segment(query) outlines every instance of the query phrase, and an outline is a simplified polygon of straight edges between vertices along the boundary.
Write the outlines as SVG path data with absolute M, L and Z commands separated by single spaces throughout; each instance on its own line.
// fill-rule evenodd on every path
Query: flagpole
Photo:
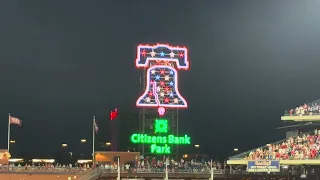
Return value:
M 121 179 L 120 174 L 120 162 L 118 157 L 117 173 L 118 173 L 117 180 L 120 180 Z
M 10 133 L 11 129 L 10 118 L 10 114 L 9 112 L 8 119 L 8 139 L 7 150 L 9 154 L 10 152 Z
M 92 149 L 93 163 L 94 168 L 96 164 L 95 163 L 95 116 L 93 116 L 92 132 L 93 134 L 92 133 L 93 140 L 93 144 L 92 145 L 93 149 Z
M 213 171 L 213 167 L 212 160 L 211 158 L 211 176 L 210 180 L 213 180 L 213 175 L 214 177 L 213 173 L 214 175 Z
M 169 160 L 167 157 L 165 164 L 165 180 L 168 180 L 168 168 Z

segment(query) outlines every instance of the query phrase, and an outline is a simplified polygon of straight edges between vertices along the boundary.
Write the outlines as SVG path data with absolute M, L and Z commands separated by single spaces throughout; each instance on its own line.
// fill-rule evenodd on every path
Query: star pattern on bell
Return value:
M 157 86 L 157 90 L 156 88 L 157 92 L 159 92 L 161 91 L 161 87 L 159 86 Z
M 150 54 L 153 58 L 156 54 L 157 53 L 152 50 L 150 53 Z
M 146 56 L 146 50 L 142 50 L 141 54 L 142 56 Z
M 165 81 L 169 81 L 170 77 L 167 75 L 164 77 Z
M 174 98 L 174 102 L 176 105 L 179 101 L 177 98 Z
M 149 105 L 153 107 L 157 107 L 155 105 L 168 107 L 171 106 L 176 107 L 183 106 L 184 104 L 183 100 L 180 98 L 181 96 L 179 93 L 178 88 L 177 90 L 176 72 L 174 68 L 166 65 L 160 65 L 156 64 L 151 66 L 149 71 L 148 78 L 149 78 L 148 82 L 148 89 L 146 94 L 140 103 L 145 105 L 147 106 Z M 179 57 L 179 56 L 178 52 L 175 52 L 175 58 Z M 164 56 L 168 58 L 169 58 L 169 55 L 170 51 Z M 161 51 L 160 52 L 156 51 L 157 53 L 155 57 L 158 57 Z M 148 54 L 150 58 L 151 49 L 148 53 Z
M 174 58 L 175 57 L 175 53 L 171 51 L 171 53 L 169 54 L 171 58 Z

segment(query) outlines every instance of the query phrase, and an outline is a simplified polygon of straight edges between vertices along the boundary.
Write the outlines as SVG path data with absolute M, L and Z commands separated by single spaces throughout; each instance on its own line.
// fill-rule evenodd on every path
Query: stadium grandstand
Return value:
M 284 115 L 281 118 L 284 126 L 276 128 L 286 131 L 286 138 L 273 143 L 269 143 L 257 148 L 229 157 L 227 164 L 231 166 L 230 171 L 236 167 L 246 167 L 249 173 L 249 162 L 258 164 L 262 162 L 266 163 L 267 162 L 275 161 L 279 163 L 279 172 L 290 171 L 291 173 L 306 174 L 311 173 L 320 174 L 320 99 L 309 103 L 305 103 L 294 108 L 286 110 Z M 258 166 L 252 166 L 256 168 Z
M 286 110 L 284 115 L 281 118 L 281 120 L 286 121 L 292 121 L 299 122 L 303 121 L 307 122 L 316 121 L 320 121 L 320 99 L 314 101 L 309 103 L 305 103 L 295 107 L 295 108 L 290 109 Z

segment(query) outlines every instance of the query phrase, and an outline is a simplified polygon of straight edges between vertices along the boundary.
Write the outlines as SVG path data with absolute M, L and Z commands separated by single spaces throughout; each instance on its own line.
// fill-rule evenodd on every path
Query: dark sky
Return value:
M 263 1 L 245 0 L 216 1 L 210 0 L 164 0 L 160 1 L 152 0 L 60 1 L 36 0 L 26 1 L 20 0 L 2 0 L 0 4 L 0 112 L 1 126 L 0 147 L 7 148 L 7 125 L 8 113 L 23 119 L 23 127 L 12 127 L 12 138 L 16 140 L 16 150 L 44 156 L 58 148 L 62 142 L 68 143 L 75 148 L 81 138 L 90 139 L 92 134 L 92 115 L 96 116 L 102 132 L 97 138 L 102 141 L 107 141 L 110 127 L 108 123 L 108 110 L 117 106 L 123 114 L 121 120 L 137 123 L 135 101 L 141 93 L 139 86 L 139 77 L 141 70 L 135 68 L 134 63 L 136 46 L 141 43 L 162 43 L 187 46 L 189 50 L 190 70 L 180 74 L 180 91 L 189 103 L 189 108 L 180 112 L 180 130 L 191 135 L 194 143 L 200 144 L 203 151 L 215 157 L 227 156 L 236 146 L 241 151 L 283 138 L 284 133 L 274 129 L 281 123 L 280 117 L 284 110 L 319 98 L 320 56 L 320 29 L 319 14 L 320 2 L 316 0 L 267 0 Z M 119 133 L 126 132 L 126 128 L 120 128 Z

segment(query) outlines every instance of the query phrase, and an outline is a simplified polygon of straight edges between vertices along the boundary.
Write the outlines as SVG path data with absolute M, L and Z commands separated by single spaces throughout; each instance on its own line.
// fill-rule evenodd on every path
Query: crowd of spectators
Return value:
M 211 162 L 209 161 L 193 159 L 191 160 L 186 160 L 182 158 L 178 161 L 165 156 L 157 158 L 148 156 L 146 157 L 141 156 L 137 156 L 133 161 L 126 164 L 119 165 L 122 172 L 130 172 L 128 171 L 139 173 L 155 173 L 159 172 L 163 173 L 166 168 L 166 163 L 168 163 L 167 168 L 169 172 L 194 172 L 205 173 L 210 171 L 211 167 Z M 24 164 L 24 165 L 12 163 L 8 165 L 0 165 L 0 172 L 28 172 L 32 173 L 36 172 L 57 173 L 73 173 L 84 174 L 90 171 L 94 168 L 92 165 L 86 164 L 76 164 L 74 165 L 70 164 L 66 165 L 60 164 L 52 164 L 48 163 L 42 164 Z M 116 162 L 112 163 L 98 164 L 101 170 L 116 171 L 118 170 L 118 166 Z M 213 169 L 218 171 L 222 169 L 221 163 L 214 161 L 212 163 Z
M 50 172 L 55 173 L 53 172 L 60 173 L 71 173 L 69 172 L 76 173 L 81 173 L 79 174 L 85 173 L 91 170 L 93 168 L 88 164 L 77 164 L 74 166 L 71 164 L 67 165 L 57 164 L 25 164 L 25 165 L 10 163 L 12 164 L 6 165 L 0 165 L 0 172 Z
M 165 156 L 157 158 L 148 156 L 144 158 L 145 157 L 141 156 L 135 159 L 135 163 L 134 165 L 137 170 L 144 171 L 164 171 L 167 162 L 167 167 L 169 171 L 174 172 L 201 172 L 206 171 L 211 169 L 210 164 L 212 163 L 209 161 L 207 161 L 203 159 L 196 159 L 186 160 L 183 158 L 179 160 L 176 160 L 172 158 Z M 221 169 L 221 164 L 218 162 L 213 161 L 212 165 L 214 169 Z
M 308 104 L 305 103 L 305 104 L 299 106 L 294 109 L 291 109 L 285 112 L 285 115 L 294 116 L 312 115 L 319 115 L 320 113 L 320 105 L 318 103 L 314 103 Z
M 204 160 L 194 160 L 196 159 L 188 160 L 180 159 L 179 161 L 173 160 L 175 159 L 170 159 L 170 157 L 163 156 L 162 158 L 151 157 L 149 156 L 145 157 L 141 156 L 137 156 L 133 162 L 134 163 L 129 163 L 121 165 L 121 171 L 127 171 L 131 170 L 135 172 L 164 172 L 166 167 L 166 163 L 169 163 L 168 164 L 167 168 L 169 172 L 203 172 L 208 171 L 211 169 L 210 165 L 212 163 Z M 116 163 L 106 163 L 108 164 L 100 165 L 101 169 L 110 170 L 117 170 L 117 167 L 118 168 Z M 213 168 L 216 170 L 221 169 L 221 164 L 218 162 L 213 162 Z
M 184 160 L 186 159 L 175 160 L 172 158 L 165 156 L 161 158 L 152 157 L 148 156 L 144 158 L 145 157 L 141 156 L 135 159 L 135 168 L 146 171 L 153 169 L 154 170 L 164 171 L 167 162 L 168 169 L 172 171 L 200 172 L 206 170 L 210 169 L 210 165 L 212 163 L 203 159 L 200 160 L 198 159 Z M 216 169 L 221 169 L 221 164 L 218 162 L 213 162 L 213 168 Z
M 245 158 L 249 160 L 266 160 L 264 159 L 273 160 L 293 160 L 314 159 L 318 159 L 320 154 L 319 155 L 320 149 L 320 130 L 314 130 L 314 132 L 305 133 L 301 133 L 299 136 L 293 137 L 288 138 L 280 143 L 268 144 L 265 147 L 256 149 L 256 150 L 250 152 Z

